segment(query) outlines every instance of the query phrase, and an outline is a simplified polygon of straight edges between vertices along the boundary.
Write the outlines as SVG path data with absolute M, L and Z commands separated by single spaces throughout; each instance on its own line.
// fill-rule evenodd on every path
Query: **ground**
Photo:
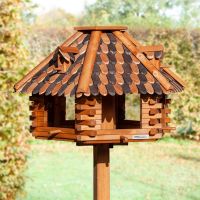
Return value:
M 200 152 L 199 143 L 186 140 L 181 140 L 166 138 L 164 140 L 154 143 L 133 143 L 128 146 L 115 146 L 111 151 L 111 199 L 116 200 L 200 200 Z M 21 200 L 92 200 L 92 147 L 78 147 L 72 143 L 48 141 L 34 142 L 31 146 L 32 150 L 29 155 L 28 162 L 26 189 L 26 196 L 18 198 Z

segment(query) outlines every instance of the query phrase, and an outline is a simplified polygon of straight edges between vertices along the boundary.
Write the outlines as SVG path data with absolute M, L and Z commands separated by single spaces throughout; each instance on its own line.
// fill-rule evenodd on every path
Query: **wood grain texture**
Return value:
M 106 30 L 126 30 L 128 29 L 127 26 L 77 26 L 79 27 L 74 27 L 74 30 L 83 31 L 89 31 L 89 30 L 91 31 L 96 30 L 100 31 L 103 30 L 101 31 Z
M 90 39 L 86 53 L 84 61 L 83 66 L 79 80 L 78 87 L 76 93 L 84 93 L 88 91 L 89 85 L 89 81 L 92 74 L 93 69 L 95 60 L 96 58 L 96 53 L 98 49 L 101 35 L 101 31 L 92 31 L 90 38 Z
M 109 144 L 102 144 L 100 145 L 94 145 L 93 148 L 93 185 L 94 195 L 93 199 L 96 200 L 110 200 L 110 161 L 109 148 Z

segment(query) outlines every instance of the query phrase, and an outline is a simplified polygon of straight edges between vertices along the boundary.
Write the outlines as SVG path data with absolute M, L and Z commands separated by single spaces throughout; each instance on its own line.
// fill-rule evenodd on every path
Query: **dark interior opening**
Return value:
M 140 95 L 130 94 L 126 94 L 128 95 L 116 96 L 116 108 L 117 124 L 117 129 L 139 129 L 140 127 L 141 115 L 140 110 Z
M 73 128 L 75 127 L 74 112 L 74 97 L 73 99 L 71 98 L 69 99 L 63 96 L 46 96 L 45 99 L 48 112 L 47 117 L 48 115 L 48 127 L 58 127 L 69 128 Z

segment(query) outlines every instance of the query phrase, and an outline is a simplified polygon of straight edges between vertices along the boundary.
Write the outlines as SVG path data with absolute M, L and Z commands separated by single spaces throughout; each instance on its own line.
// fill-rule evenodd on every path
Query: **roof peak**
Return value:
M 129 28 L 126 26 L 77 26 L 79 27 L 74 27 L 74 30 L 81 31 L 91 31 L 95 30 L 100 31 L 106 31 L 104 30 L 110 31 L 114 31 L 118 30 L 123 31 L 127 30 Z

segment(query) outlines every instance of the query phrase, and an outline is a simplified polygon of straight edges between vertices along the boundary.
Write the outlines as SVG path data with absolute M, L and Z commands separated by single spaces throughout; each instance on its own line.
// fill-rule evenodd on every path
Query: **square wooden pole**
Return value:
M 94 195 L 94 200 L 110 200 L 110 161 L 109 148 L 109 144 L 99 144 L 93 146 L 94 166 L 93 173 Z M 102 97 L 102 123 L 101 128 L 104 129 L 111 130 L 116 128 L 116 124 L 115 105 L 115 97 L 111 96 L 105 96 L 107 97 Z
M 102 144 L 100 145 L 94 145 L 93 147 L 94 165 L 93 177 L 94 193 L 93 191 L 94 196 L 94 200 L 110 200 L 110 163 L 109 148 L 109 144 Z

